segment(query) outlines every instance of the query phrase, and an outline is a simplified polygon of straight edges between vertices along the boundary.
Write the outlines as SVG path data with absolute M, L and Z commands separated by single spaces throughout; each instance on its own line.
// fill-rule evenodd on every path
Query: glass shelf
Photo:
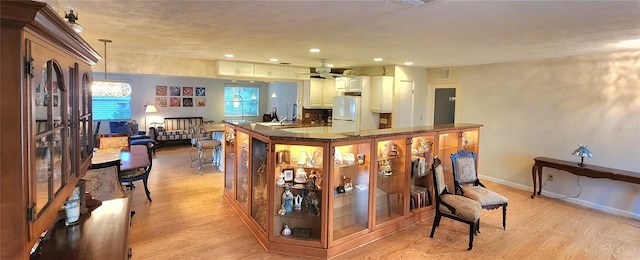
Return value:
M 332 183 L 333 195 L 332 200 L 332 219 L 332 240 L 337 241 L 361 231 L 368 229 L 369 217 L 369 191 L 370 187 L 371 144 L 369 140 L 364 140 L 363 143 L 357 143 L 342 145 L 336 145 L 334 148 Z M 343 156 L 348 158 L 349 163 L 345 163 Z M 358 163 L 358 157 L 362 161 L 362 165 Z M 355 157 L 353 163 L 351 163 L 351 157 Z M 346 189 L 343 193 L 337 190 Z
M 324 151 L 323 147 L 308 145 L 275 144 L 273 154 L 276 159 L 272 177 L 275 181 L 273 196 L 273 231 L 274 236 L 280 238 L 316 242 L 320 242 L 322 234 L 322 217 L 324 213 L 320 211 L 322 204 L 322 180 L 326 171 L 323 167 L 323 162 Z M 291 235 L 285 237 L 281 233 L 285 224 L 292 230 Z M 305 183 L 296 183 L 292 180 L 309 180 Z M 300 203 L 300 209 L 296 210 L 296 203 Z M 289 197 L 285 195 L 287 190 L 291 193 Z M 307 187 L 308 183 L 314 186 Z M 283 210 L 287 213 L 280 214 Z M 304 162 L 299 164 L 296 162 Z

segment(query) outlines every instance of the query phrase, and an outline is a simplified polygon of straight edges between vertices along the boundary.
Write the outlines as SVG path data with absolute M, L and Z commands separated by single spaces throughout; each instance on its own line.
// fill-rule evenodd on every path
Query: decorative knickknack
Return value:
M 291 235 L 292 232 L 288 225 L 289 224 L 284 224 L 284 225 L 283 229 L 281 233 L 283 236 L 287 236 Z
M 285 190 L 282 196 L 282 204 L 287 214 L 293 211 L 293 197 L 294 197 L 289 187 L 285 187 Z

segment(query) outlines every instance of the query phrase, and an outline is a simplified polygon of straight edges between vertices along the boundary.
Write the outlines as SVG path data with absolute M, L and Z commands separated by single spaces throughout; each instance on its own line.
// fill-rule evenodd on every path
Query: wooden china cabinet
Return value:
M 51 227 L 61 206 L 73 190 L 90 165 L 93 146 L 90 85 L 92 81 L 91 68 L 100 58 L 97 52 L 63 21 L 57 13 L 44 3 L 25 1 L 1 1 L 0 5 L 1 23 L 0 31 L 2 42 L 1 56 L 0 107 L 0 149 L 1 153 L 0 164 L 1 259 L 27 259 L 31 249 L 43 232 Z

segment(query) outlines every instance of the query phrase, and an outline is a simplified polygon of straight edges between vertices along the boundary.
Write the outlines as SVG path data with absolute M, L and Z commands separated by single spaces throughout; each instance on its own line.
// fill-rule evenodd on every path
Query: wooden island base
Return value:
M 462 149 L 478 152 L 479 129 L 482 125 L 468 124 L 361 131 L 357 133 L 314 133 L 259 124 L 235 124 L 226 122 L 224 133 L 224 168 L 225 180 L 223 197 L 249 229 L 266 251 L 286 255 L 320 258 L 334 257 L 414 225 L 434 216 L 433 179 L 430 170 L 433 157 L 448 158 L 450 154 Z M 452 186 L 451 161 L 444 162 L 446 175 L 451 176 L 446 182 Z

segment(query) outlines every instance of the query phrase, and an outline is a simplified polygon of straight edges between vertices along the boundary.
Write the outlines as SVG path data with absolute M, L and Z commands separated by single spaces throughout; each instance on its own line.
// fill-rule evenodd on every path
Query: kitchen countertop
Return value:
M 280 125 L 274 122 L 265 125 L 265 123 L 240 123 L 226 122 L 238 128 L 256 133 L 274 140 L 305 140 L 328 141 L 337 141 L 350 140 L 400 134 L 411 134 L 428 132 L 481 127 L 482 125 L 469 123 L 451 124 L 432 126 L 409 127 L 401 128 L 393 128 L 369 130 L 365 130 L 354 132 L 333 133 L 327 125 L 323 130 L 313 128 L 317 127 L 304 127 L 292 124 Z M 308 128 L 307 131 L 303 128 Z

